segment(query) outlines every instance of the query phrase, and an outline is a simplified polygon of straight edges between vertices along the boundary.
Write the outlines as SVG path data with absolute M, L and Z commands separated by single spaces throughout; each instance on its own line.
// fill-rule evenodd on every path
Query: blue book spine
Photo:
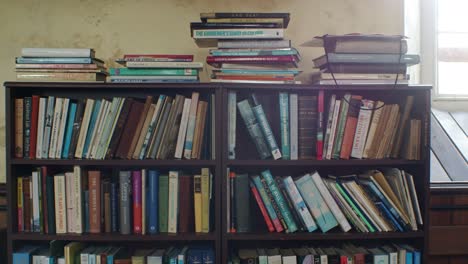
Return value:
M 85 158 L 86 158 L 87 155 L 90 147 L 91 139 L 94 129 L 95 126 L 97 122 L 96 123 L 97 116 L 98 116 L 102 100 L 96 100 L 94 105 L 93 112 L 91 116 L 90 122 L 88 128 L 87 134 L 85 142 L 83 149 L 83 153 L 82 157 Z
M 386 218 L 390 220 L 392 224 L 398 231 L 403 232 L 404 230 L 400 224 L 398 222 L 395 217 L 391 214 L 390 210 L 386 207 L 384 203 L 380 202 L 376 202 L 373 204 L 375 204 L 386 217 Z
M 202 255 L 202 251 L 198 249 L 191 249 L 188 251 L 187 258 L 187 264 L 201 264 L 203 256 Z
M 73 125 L 76 113 L 77 105 L 76 103 L 71 103 L 71 104 L 67 121 L 66 126 L 66 130 L 64 139 L 62 155 L 62 159 L 67 159 L 68 157 L 69 150 L 73 131 Z
M 290 176 L 287 177 L 283 179 L 284 185 L 292 202 L 294 205 L 295 209 L 299 215 L 302 219 L 306 226 L 308 231 L 311 232 L 315 231 L 317 228 L 317 226 L 310 213 L 310 212 L 307 207 L 294 182 Z
M 148 203 L 147 201 L 148 207 L 148 214 L 149 218 L 148 225 L 148 231 L 150 234 L 154 234 L 158 233 L 158 229 L 159 225 L 158 220 L 159 218 L 158 213 L 158 209 L 159 199 L 158 201 L 159 193 L 158 195 L 159 186 L 158 182 L 159 176 L 159 172 L 155 170 L 150 170 L 148 173 L 148 183 L 149 181 L 148 190 Z
M 30 253 L 13 253 L 13 264 L 27 264 L 31 263 Z
M 281 147 L 283 158 L 283 159 L 288 160 L 290 159 L 290 144 L 289 121 L 289 97 L 288 93 L 279 93 L 280 118 L 281 143 Z
M 414 251 L 413 252 L 414 256 L 414 260 L 413 263 L 416 264 L 421 264 L 421 252 L 416 250 Z
M 413 261 L 413 252 L 412 252 L 408 250 L 407 249 L 406 256 L 406 264 L 414 264 Z
M 93 63 L 93 59 L 91 58 L 82 58 L 74 57 L 76 58 L 68 57 L 61 57 L 63 58 L 57 57 L 17 57 L 16 59 L 16 63 L 21 64 L 89 64 Z
M 118 222 L 119 215 L 118 211 L 119 207 L 118 204 L 119 200 L 118 195 L 118 185 L 116 182 L 112 182 L 111 185 L 110 193 L 111 211 L 111 231 L 114 232 L 118 232 L 119 225 Z
M 278 205 L 279 208 L 288 227 L 288 231 L 292 233 L 298 230 L 297 226 L 287 205 L 285 200 L 277 186 L 270 171 L 266 170 L 261 173 L 267 184 L 272 194 L 274 199 Z
M 271 152 L 274 159 L 278 159 L 282 157 L 281 151 L 280 151 L 275 138 L 268 121 L 262 106 L 261 105 L 257 105 L 253 107 L 252 106 L 253 113 L 254 111 L 255 116 L 259 123 L 261 129 Z
M 141 78 L 143 79 L 111 79 L 111 82 L 114 83 L 197 83 L 200 81 L 198 80 L 194 80 L 186 79 L 188 80 L 180 79 L 145 79 Z
M 89 191 L 87 190 L 85 190 L 83 194 L 84 196 L 84 218 L 85 232 L 88 233 L 89 231 Z
M 204 250 L 202 254 L 202 263 L 205 264 L 214 264 L 214 252 L 211 248 Z
M 266 143 L 265 138 L 261 130 L 261 128 L 257 120 L 250 104 L 247 99 L 237 103 L 238 109 L 241 116 L 245 124 L 249 134 L 255 145 L 259 154 L 261 159 L 265 159 L 271 156 L 268 150 L 268 147 Z

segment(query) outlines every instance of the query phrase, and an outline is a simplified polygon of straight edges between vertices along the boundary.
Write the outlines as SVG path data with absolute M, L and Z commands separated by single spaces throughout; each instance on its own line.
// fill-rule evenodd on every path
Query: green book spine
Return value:
M 290 233 L 294 232 L 298 230 L 298 228 L 288 207 L 285 200 L 277 186 L 269 170 L 266 170 L 261 173 L 263 177 L 267 183 L 269 188 L 270 189 L 273 196 L 281 211 L 285 221 L 287 223 L 288 229 Z
M 266 143 L 266 140 L 261 130 L 261 128 L 247 99 L 242 101 L 237 103 L 238 108 L 241 116 L 244 121 L 246 127 L 250 136 L 254 143 L 256 147 L 261 159 L 265 159 L 271 156 L 269 149 Z
M 351 99 L 351 94 L 347 93 L 342 100 L 339 117 L 336 133 L 335 144 L 334 142 L 333 148 L 333 152 L 332 158 L 334 159 L 338 159 L 340 158 L 340 154 L 342 142 L 343 140 L 344 132 L 347 116 L 349 105 L 349 103 Z
M 159 229 L 161 233 L 169 232 L 168 231 L 168 198 L 169 180 L 169 176 L 167 175 L 161 175 L 159 179 Z
M 54 190 L 54 178 L 50 176 L 46 177 L 46 188 L 47 206 L 47 210 L 48 230 L 49 234 L 54 234 L 56 233 L 55 228 L 55 211 Z
M 280 93 L 279 96 L 280 116 L 280 120 L 281 142 L 281 147 L 282 151 L 283 159 L 288 160 L 290 159 L 290 144 L 289 121 L 289 97 L 288 93 Z
M 115 76 L 149 76 L 153 75 L 164 76 L 198 76 L 198 69 L 168 69 L 162 68 L 158 69 L 154 69 L 136 68 L 138 69 L 130 68 L 110 68 L 110 75 Z

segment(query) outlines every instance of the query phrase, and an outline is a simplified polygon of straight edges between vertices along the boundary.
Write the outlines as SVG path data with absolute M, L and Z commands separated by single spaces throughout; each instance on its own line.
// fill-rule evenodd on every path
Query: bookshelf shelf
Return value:
M 266 234 L 262 233 L 252 234 L 227 234 L 227 239 L 240 241 L 249 240 L 296 240 L 312 241 L 327 240 L 366 240 L 389 239 L 413 239 L 424 238 L 424 231 L 416 231 L 414 232 L 404 232 L 400 233 L 392 232 L 361 233 L 339 233 L 341 232 L 333 233 L 296 233 L 292 234 L 282 233 L 270 233 Z
M 56 235 L 44 234 L 22 233 L 17 233 L 15 234 L 11 234 L 11 239 L 18 241 L 44 241 L 55 240 L 78 241 L 87 241 L 91 242 L 96 241 L 96 242 L 109 241 L 119 242 L 134 241 L 148 241 L 146 242 L 155 241 L 215 241 L 217 236 L 213 233 L 203 234 L 190 233 L 172 234 L 140 235 L 133 235 L 111 234 L 107 233 L 97 234 L 70 234 Z
M 425 163 L 419 160 L 414 161 L 410 160 L 404 160 L 400 159 L 396 160 L 388 159 L 383 159 L 381 160 L 229 160 L 227 163 L 228 166 L 238 167 L 242 166 L 256 167 L 275 166 L 298 166 L 305 167 L 309 166 L 314 167 L 337 166 L 390 166 L 421 165 Z
M 12 165 L 26 165 L 43 166 L 47 165 L 60 166 L 70 166 L 74 165 L 85 166 L 114 166 L 125 167 L 129 166 L 136 167 L 147 167 L 151 166 L 158 167 L 170 167 L 174 166 L 187 167 L 208 167 L 215 166 L 216 162 L 213 160 L 59 160 L 61 159 L 53 160 L 44 160 L 22 159 L 13 159 L 11 162 Z

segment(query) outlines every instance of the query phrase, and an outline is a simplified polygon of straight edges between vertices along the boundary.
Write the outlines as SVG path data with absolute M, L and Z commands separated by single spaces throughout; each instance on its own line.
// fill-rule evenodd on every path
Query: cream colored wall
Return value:
M 197 48 L 190 36 L 189 23 L 199 21 L 199 12 L 290 12 L 291 21 L 285 35 L 297 46 L 316 35 L 350 33 L 355 32 L 372 33 L 403 34 L 403 0 L 238 0 L 234 1 L 220 0 L 83 0 L 68 1 L 48 0 L 0 0 L 0 31 L 3 41 L 0 42 L 0 81 L 14 80 L 14 57 L 19 55 L 21 47 L 59 47 L 94 48 L 98 57 L 106 61 L 107 65 L 114 66 L 113 61 L 126 53 L 166 53 L 195 54 L 196 61 L 204 61 L 208 50 Z M 0 107 L 0 182 L 5 182 L 5 142 L 4 107 Z M 305 72 L 302 78 L 306 77 L 311 68 L 311 60 L 323 52 L 318 48 L 299 48 L 303 58 L 301 67 Z M 209 72 L 206 68 L 201 79 L 207 81 Z M 4 103 L 4 91 L 1 89 L 1 102 Z

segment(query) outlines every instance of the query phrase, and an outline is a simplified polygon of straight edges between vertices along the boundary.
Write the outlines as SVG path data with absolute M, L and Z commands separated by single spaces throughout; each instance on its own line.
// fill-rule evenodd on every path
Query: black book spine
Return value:
M 235 186 L 235 179 L 236 175 L 235 172 L 230 172 L 229 178 L 230 196 L 230 232 L 232 233 L 236 233 L 237 218 L 236 217 L 236 199 L 235 195 L 236 191 Z
M 248 174 L 237 174 L 235 180 L 235 185 L 236 195 L 235 193 L 236 201 L 236 211 L 237 223 L 236 230 L 238 233 L 247 232 L 251 231 L 250 214 L 250 196 L 249 179 Z
M 272 204 L 276 214 L 277 214 L 279 220 L 285 231 L 286 232 L 288 233 L 288 227 L 280 210 L 269 188 L 267 183 L 266 183 L 265 179 L 261 178 L 261 181 L 264 188 Z
M 77 107 L 74 123 L 73 122 L 72 138 L 69 151 L 68 156 L 69 159 L 73 159 L 74 157 L 75 152 L 79 136 L 80 128 L 83 116 L 86 99 L 82 99 L 84 100 L 79 101 Z
M 23 158 L 29 158 L 30 143 L 31 125 L 31 119 L 32 101 L 32 97 L 25 97 L 24 100 L 23 124 L 23 131 L 24 129 L 23 136 Z

